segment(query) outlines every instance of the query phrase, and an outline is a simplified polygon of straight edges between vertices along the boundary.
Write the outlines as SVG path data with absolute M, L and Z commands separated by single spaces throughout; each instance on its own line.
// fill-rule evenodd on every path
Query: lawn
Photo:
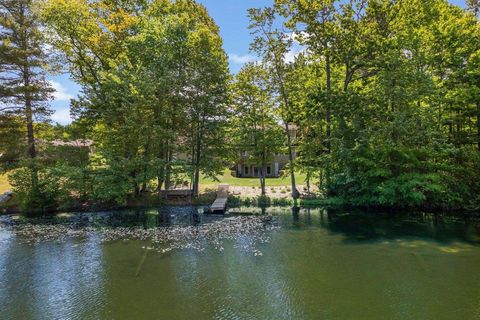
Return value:
M 210 179 L 201 178 L 200 183 L 202 191 L 207 188 L 212 188 L 216 189 L 216 186 L 221 183 L 225 183 L 234 186 L 241 186 L 256 187 L 260 186 L 259 178 L 239 178 L 231 176 L 230 170 L 226 169 L 222 175 L 217 177 L 221 181 L 214 181 Z M 288 176 L 277 178 L 266 178 L 266 187 L 286 186 L 290 186 L 290 177 Z M 7 180 L 7 175 L 0 175 L 0 194 L 8 190 L 11 190 L 11 187 Z M 305 174 L 296 173 L 296 180 L 297 184 L 301 185 L 305 183 Z
M 260 186 L 259 178 L 238 178 L 232 176 L 229 169 L 226 169 L 222 175 L 217 177 L 220 181 L 219 182 L 209 179 L 201 178 L 200 183 L 202 189 L 207 188 L 211 188 L 216 186 L 220 183 L 224 183 L 233 186 L 245 186 L 256 187 Z M 290 177 L 288 175 L 283 177 L 277 178 L 266 178 L 266 187 L 285 186 L 290 186 Z M 302 186 L 305 182 L 305 178 L 306 178 L 304 174 L 296 173 L 296 183 Z
M 3 193 L 8 190 L 11 190 L 11 187 L 7 180 L 7 176 L 5 175 L 0 175 L 0 194 Z

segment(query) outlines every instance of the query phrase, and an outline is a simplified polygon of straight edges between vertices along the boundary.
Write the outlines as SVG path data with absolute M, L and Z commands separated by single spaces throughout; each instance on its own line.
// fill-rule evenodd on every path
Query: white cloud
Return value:
M 57 122 L 64 125 L 67 124 L 71 123 L 73 119 L 71 118 L 69 109 L 67 108 L 62 108 L 64 109 L 55 110 L 54 114 L 51 117 L 51 119 L 55 122 Z
M 229 54 L 229 58 L 232 63 L 237 64 L 245 64 L 245 63 L 257 61 L 257 59 L 255 56 L 248 54 L 245 55 Z
M 305 52 L 305 50 L 294 48 L 291 49 L 291 50 L 286 53 L 284 58 L 285 62 L 289 63 L 294 62 L 298 55 Z
M 304 31 L 299 31 L 301 32 L 291 32 L 290 35 L 291 38 L 294 43 L 298 45 L 299 44 L 301 39 L 305 40 L 308 39 L 308 33 Z
M 55 91 L 53 94 L 54 100 L 57 101 L 71 101 L 69 100 L 74 98 L 74 96 L 72 94 L 68 93 L 66 88 L 60 83 L 55 81 L 50 80 L 49 82 L 52 87 L 53 87 Z

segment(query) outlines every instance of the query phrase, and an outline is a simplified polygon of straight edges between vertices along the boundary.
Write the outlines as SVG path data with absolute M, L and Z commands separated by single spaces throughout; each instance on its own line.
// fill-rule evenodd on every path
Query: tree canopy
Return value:
M 11 180 L 17 193 L 25 195 L 24 207 L 32 209 L 36 202 L 27 201 L 34 193 L 54 204 L 76 201 L 92 204 L 124 205 L 131 199 L 152 192 L 159 198 L 168 197 L 169 190 L 176 186 L 190 187 L 193 196 L 198 196 L 201 175 L 213 178 L 238 161 L 255 164 L 260 168 L 259 182 L 264 195 L 266 184 L 266 164 L 278 153 L 287 154 L 289 161 L 284 170 L 290 175 L 292 199 L 300 197 L 295 172 L 306 172 L 308 185 L 317 184 L 317 197 L 332 197 L 348 205 L 388 207 L 415 207 L 449 209 L 479 208 L 480 201 L 480 6 L 478 1 L 466 0 L 466 10 L 442 0 L 294 0 L 275 0 L 271 7 L 250 9 L 251 51 L 258 56 L 257 62 L 247 64 L 235 75 L 230 74 L 219 29 L 205 7 L 192 0 L 118 1 L 102 0 L 5 1 L 1 6 L 0 121 L 0 151 L 3 168 L 11 171 Z M 76 82 L 82 86 L 81 94 L 71 102 L 72 124 L 61 128 L 48 124 L 47 102 L 52 92 L 44 78 L 50 62 L 45 48 L 52 49 Z M 78 149 L 53 144 L 54 139 L 83 141 Z M 292 127 L 297 128 L 296 137 L 292 136 Z

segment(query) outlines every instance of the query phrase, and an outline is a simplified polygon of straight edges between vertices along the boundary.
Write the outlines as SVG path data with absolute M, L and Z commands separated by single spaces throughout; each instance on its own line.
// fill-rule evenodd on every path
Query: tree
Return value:
M 467 8 L 476 16 L 478 16 L 480 13 L 480 1 L 478 0 L 466 0 Z
M 324 0 L 292 1 L 276 0 L 275 9 L 284 17 L 284 26 L 306 48 L 305 63 L 296 63 L 294 73 L 297 80 L 288 81 L 291 100 L 295 102 L 295 122 L 300 124 L 302 132 L 297 161 L 301 168 L 322 168 L 326 174 L 328 191 L 333 196 L 339 196 L 350 203 L 384 205 L 418 205 L 428 203 L 458 204 L 458 199 L 468 199 L 472 191 L 479 188 L 472 180 L 459 181 L 459 172 L 475 170 L 478 166 L 478 156 L 471 153 L 477 134 L 478 70 L 478 29 L 471 15 L 442 1 L 368 1 L 356 0 L 346 1 Z
M 168 190 L 174 167 L 180 167 L 190 176 L 194 196 L 198 195 L 200 173 L 212 176 L 222 170 L 222 158 L 226 117 L 228 69 L 226 56 L 222 48 L 218 28 L 203 7 L 192 1 L 179 1 L 171 4 L 152 4 L 139 27 L 139 33 L 131 41 L 129 57 L 130 64 L 141 66 L 138 77 L 139 81 L 138 92 L 142 92 L 148 110 L 153 122 L 150 127 L 152 144 L 152 148 L 160 165 L 158 172 L 158 191 L 165 182 L 165 189 Z M 178 159 L 178 154 L 186 154 L 188 159 Z
M 21 121 L 25 127 L 26 138 L 24 137 L 26 144 L 18 141 L 19 146 L 26 145 L 28 149 L 21 153 L 21 158 L 29 158 L 28 169 L 30 173 L 32 198 L 35 194 L 39 198 L 37 165 L 35 160 L 37 156 L 34 121 L 41 121 L 46 119 L 50 113 L 46 102 L 50 99 L 53 91 L 46 79 L 44 68 L 47 62 L 47 55 L 44 49 L 44 39 L 40 27 L 36 5 L 39 4 L 32 0 L 3 0 L 0 5 L 0 94 L 0 115 L 10 120 L 12 124 L 16 121 Z
M 226 56 L 222 48 L 218 29 L 204 7 L 191 0 L 170 1 L 162 0 L 149 3 L 130 1 L 100 1 L 92 3 L 87 2 L 48 0 L 41 13 L 52 34 L 52 44 L 62 52 L 74 78 L 83 86 L 82 97 L 73 103 L 72 109 L 79 119 L 88 125 L 98 153 L 107 164 L 104 169 L 118 168 L 117 164 L 122 163 L 135 197 L 146 190 L 149 181 L 156 177 L 158 194 L 167 194 L 176 175 L 189 175 L 192 180 L 193 194 L 197 196 L 200 174 L 215 175 L 220 169 L 226 107 L 228 72 Z M 119 172 L 119 189 L 125 190 L 124 174 Z
M 480 0 L 467 0 L 467 7 L 477 18 L 476 22 L 477 26 L 476 30 L 474 30 L 474 35 L 480 33 L 480 21 L 477 19 L 480 18 Z M 477 93 L 476 111 L 477 133 L 477 145 L 480 152 L 480 100 L 478 92 Z M 480 91 L 480 75 L 478 69 L 478 65 L 480 58 L 480 51 L 477 47 L 477 53 L 475 59 L 476 64 L 474 67 L 475 69 L 470 74 L 474 73 L 476 77 L 473 79 L 476 84 L 478 91 Z M 476 73 L 475 71 L 476 68 Z
M 272 160 L 274 154 L 280 153 L 282 145 L 282 131 L 275 116 L 273 108 L 274 104 L 269 93 L 269 89 L 267 71 L 258 64 L 249 63 L 242 68 L 237 75 L 232 90 L 234 109 L 234 118 L 232 122 L 233 131 L 231 135 L 233 137 L 235 148 L 238 148 L 238 152 L 247 156 L 243 159 L 246 163 L 260 164 L 260 182 L 262 195 L 266 194 L 265 188 L 266 184 L 267 166 L 268 162 Z
M 291 193 L 294 200 L 298 199 L 300 195 L 296 187 L 295 174 L 294 152 L 292 142 L 291 131 L 289 127 L 293 118 L 294 112 L 287 87 L 286 80 L 288 74 L 291 70 L 291 64 L 286 61 L 286 56 L 292 44 L 292 40 L 291 36 L 284 33 L 275 25 L 276 11 L 272 8 L 266 8 L 262 9 L 249 9 L 249 15 L 251 22 L 250 28 L 255 36 L 251 49 L 259 55 L 263 60 L 271 75 L 271 84 L 274 93 L 277 98 L 278 110 L 283 123 L 287 140 L 287 144 L 289 160 L 289 166 L 291 181 Z

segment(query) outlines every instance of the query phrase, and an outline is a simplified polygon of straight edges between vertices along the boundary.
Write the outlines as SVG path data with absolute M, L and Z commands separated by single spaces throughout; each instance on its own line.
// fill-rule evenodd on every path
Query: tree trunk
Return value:
M 200 172 L 199 174 L 200 168 L 201 147 L 201 138 L 202 136 L 200 132 L 200 129 L 198 129 L 197 134 L 195 156 L 194 171 L 193 192 L 193 197 L 198 197 L 199 193 L 199 184 Z
M 291 194 L 293 199 L 296 200 L 300 197 L 298 190 L 296 188 L 295 178 L 294 165 L 293 152 L 291 144 L 291 138 L 289 130 L 288 121 L 289 117 L 288 115 L 290 111 L 290 105 L 288 96 L 285 87 L 281 73 L 278 67 L 278 62 L 275 67 L 275 70 L 277 74 L 277 79 L 279 83 L 280 87 L 280 93 L 284 102 L 286 112 L 282 112 L 285 114 L 281 117 L 285 125 L 285 129 L 287 137 L 288 150 L 289 158 L 290 171 L 291 181 L 291 190 L 292 188 Z
M 478 102 L 477 103 L 477 145 L 480 152 L 480 101 Z
M 147 189 L 147 179 L 148 161 L 148 155 L 149 145 L 150 143 L 148 138 L 147 141 L 145 148 L 145 151 L 143 159 L 143 173 L 142 182 L 141 193 L 145 193 Z
M 266 192 L 265 177 L 263 176 L 261 178 L 260 176 L 261 191 L 261 195 L 264 196 L 266 195 Z M 261 174 L 263 175 L 263 173 Z M 263 169 L 262 170 L 263 172 Z
M 194 176 L 193 189 L 192 194 L 193 192 L 193 197 L 198 197 L 199 193 L 199 167 L 197 166 L 195 166 Z
M 289 162 L 291 181 L 291 193 L 292 197 L 295 201 L 297 199 L 301 196 L 300 195 L 296 187 L 294 167 L 293 149 L 291 143 L 291 137 L 290 135 L 288 123 L 285 122 L 285 128 L 287 136 L 288 154 L 289 158 Z
M 307 193 L 310 194 L 310 171 L 308 171 L 307 174 L 306 179 L 306 183 Z
M 157 177 L 157 189 L 158 195 L 160 198 L 162 189 L 163 183 L 163 179 L 161 175 L 159 174 Z
M 168 193 L 171 186 L 171 165 L 172 155 L 172 151 L 168 149 L 167 152 L 167 162 L 165 168 L 165 199 L 168 199 Z
M 157 174 L 157 190 L 158 196 L 160 199 L 161 195 L 162 187 L 164 182 L 164 178 L 165 172 L 164 163 L 163 163 L 159 166 Z M 163 160 L 165 159 L 165 155 L 163 150 L 161 150 L 160 153 L 160 159 Z
M 134 177 L 135 181 L 134 179 L 134 193 L 135 197 L 139 197 L 140 193 L 140 190 L 139 185 L 137 181 L 138 176 L 135 173 Z
M 36 157 L 36 151 L 34 131 L 33 122 L 33 115 L 32 100 L 29 92 L 30 88 L 30 73 L 27 65 L 29 61 L 25 61 L 25 65 L 23 69 L 23 79 L 25 91 L 25 111 L 27 131 L 28 152 L 30 159 L 32 159 L 30 166 L 31 170 L 32 190 L 36 190 L 38 187 L 38 171 L 34 160 Z
M 326 142 L 327 152 L 330 153 L 331 149 L 331 145 L 330 141 L 331 137 L 331 112 L 329 102 L 331 101 L 328 101 L 325 111 L 326 129 Z M 325 68 L 326 74 L 326 82 L 327 94 L 330 95 L 331 91 L 331 71 L 330 58 L 328 54 L 326 56 L 326 64 Z
M 261 168 L 260 177 L 261 191 L 261 195 L 264 196 L 266 195 L 266 166 L 264 162 L 263 161 Z
M 142 178 L 143 181 L 142 182 L 141 193 L 146 193 L 147 189 L 147 183 L 146 174 L 144 170 L 143 180 Z

